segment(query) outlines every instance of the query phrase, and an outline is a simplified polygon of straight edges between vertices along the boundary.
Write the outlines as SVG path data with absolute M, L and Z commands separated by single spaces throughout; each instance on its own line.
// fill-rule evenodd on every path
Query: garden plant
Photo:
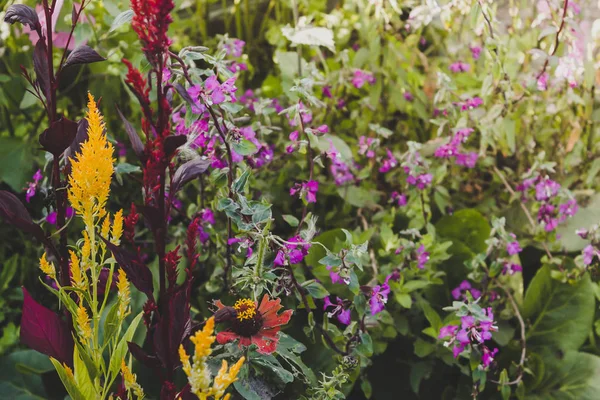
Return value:
M 600 81 L 600 5 L 590 0 L 79 0 L 0 0 L 0 399 L 314 399 L 600 399 L 600 193 L 600 113 L 596 88 Z

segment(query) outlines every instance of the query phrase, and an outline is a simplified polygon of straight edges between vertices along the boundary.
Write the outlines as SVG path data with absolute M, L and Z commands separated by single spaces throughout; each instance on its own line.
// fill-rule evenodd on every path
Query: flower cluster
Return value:
M 351 81 L 352 85 L 356 88 L 359 89 L 361 88 L 367 83 L 371 85 L 375 83 L 375 78 L 373 74 L 369 72 L 358 69 L 354 71 L 353 77 Z
M 478 158 L 478 154 L 475 152 L 470 152 L 466 153 L 461 151 L 461 147 L 468 139 L 471 133 L 475 131 L 471 128 L 463 128 L 456 130 L 454 135 L 448 143 L 438 147 L 434 153 L 435 157 L 446 159 L 454 159 L 455 161 L 456 165 L 465 166 L 469 168 L 474 168 Z
M 142 42 L 144 52 L 152 65 L 157 66 L 164 61 L 160 57 L 166 52 L 172 41 L 167 37 L 167 32 L 172 19 L 170 14 L 174 7 L 173 0 L 131 0 L 131 8 L 133 11 L 132 27 Z
M 547 233 L 555 230 L 559 224 L 563 222 L 569 217 L 573 217 L 578 210 L 578 206 L 576 201 L 567 191 L 563 189 L 559 183 L 551 179 L 546 175 L 537 174 L 537 176 L 525 179 L 516 189 L 523 194 L 523 202 L 532 197 L 536 200 L 535 206 L 537 210 L 537 220 Z
M 308 254 L 311 244 L 302 239 L 303 238 L 298 235 L 289 239 L 284 245 L 277 253 L 273 263 L 274 266 L 284 266 L 290 264 L 297 264 L 303 261 Z
M 290 195 L 294 197 L 297 193 L 300 198 L 305 199 L 309 203 L 316 203 L 317 200 L 316 197 L 319 185 L 317 181 L 313 180 L 309 180 L 309 181 L 301 183 L 296 183 L 290 190 Z
M 453 354 L 455 358 L 462 354 L 470 351 L 476 348 L 481 354 L 482 365 L 485 368 L 489 367 L 498 351 L 498 348 L 492 350 L 484 343 L 492 338 L 492 332 L 499 330 L 495 324 L 493 312 L 490 307 L 482 309 L 474 304 L 470 308 L 476 312 L 467 313 L 464 309 L 456 313 L 460 316 L 460 325 L 453 324 L 441 327 L 438 338 L 445 339 L 444 346 L 448 347 L 452 346 Z
M 222 399 L 227 400 L 230 398 L 230 394 L 225 395 L 225 392 L 232 383 L 236 381 L 238 374 L 246 358 L 242 356 L 235 364 L 228 368 L 227 360 L 222 360 L 222 365 L 216 376 L 213 378 L 207 361 L 212 352 L 211 346 L 217 338 L 213 335 L 215 323 L 215 318 L 211 317 L 206 322 L 203 329 L 198 331 L 190 337 L 190 341 L 194 344 L 194 354 L 191 361 L 183 345 L 179 346 L 179 355 L 183 366 L 182 368 L 186 375 L 190 386 L 190 392 L 204 400 L 212 396 L 216 400 Z

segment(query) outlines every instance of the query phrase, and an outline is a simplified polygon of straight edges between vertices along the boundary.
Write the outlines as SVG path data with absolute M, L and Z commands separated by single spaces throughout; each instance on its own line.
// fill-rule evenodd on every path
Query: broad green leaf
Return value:
M 563 224 L 557 229 L 557 235 L 561 235 L 559 241 L 567 252 L 573 252 L 582 250 L 589 242 L 579 237 L 575 232 L 576 230 L 581 228 L 585 229 L 589 228 L 600 221 L 600 194 L 595 194 L 585 203 L 581 205 L 577 213 Z
M 478 211 L 474 209 L 464 209 L 456 212 L 452 215 L 447 215 L 443 217 L 437 222 L 435 226 L 437 234 L 441 237 L 449 239 L 455 242 L 459 242 L 465 245 L 475 253 L 480 253 L 485 252 L 486 248 L 485 242 L 488 238 L 491 230 L 490 226 L 486 218 Z M 450 252 L 454 254 L 454 245 L 450 248 Z
M 573 285 L 557 281 L 551 278 L 550 267 L 544 266 L 537 273 L 528 287 L 523 304 L 522 317 L 532 322 L 527 331 L 527 342 L 528 348 L 536 347 L 551 348 L 563 351 L 576 350 L 584 343 L 592 328 L 595 310 L 595 300 L 593 288 L 589 276 L 585 275 L 580 282 Z
M 242 139 L 238 142 L 233 144 L 232 146 L 234 151 L 238 154 L 243 156 L 247 156 L 255 154 L 258 150 L 255 144 L 250 141 L 245 139 Z
M 78 347 L 75 345 L 73 358 L 74 362 L 74 371 L 75 381 L 79 390 L 83 396 L 87 399 L 96 398 L 97 396 L 94 386 L 92 382 L 86 365 L 82 359 L 79 354 Z
M 317 299 L 321 299 L 329 295 L 329 293 L 322 284 L 319 283 L 315 281 L 313 281 L 305 287 L 311 296 L 312 296 Z
M 525 400 L 598 400 L 600 391 L 600 357 L 592 354 L 574 351 L 569 351 L 563 354 L 548 351 L 541 354 L 545 369 L 541 380 L 532 391 L 525 396 Z
M 70 369 L 68 370 L 57 360 L 52 358 L 50 359 L 56 370 L 64 386 L 72 400 L 87 400 L 80 391 L 74 378 L 73 373 Z

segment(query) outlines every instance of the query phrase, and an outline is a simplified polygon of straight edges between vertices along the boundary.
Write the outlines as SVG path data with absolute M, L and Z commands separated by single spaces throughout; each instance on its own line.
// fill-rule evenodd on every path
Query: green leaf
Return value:
M 569 350 L 577 350 L 584 343 L 590 332 L 594 320 L 595 304 L 594 292 L 589 276 L 585 275 L 579 282 L 573 285 L 562 283 L 551 278 L 551 272 L 549 266 L 544 266 L 537 273 L 530 284 L 525 296 L 522 313 L 524 319 L 532 322 L 527 332 L 527 347 L 539 347 L 559 349 L 563 352 Z
M 245 156 L 247 156 L 255 154 L 258 150 L 255 144 L 246 139 L 242 139 L 238 142 L 233 144 L 232 146 L 234 151 L 240 155 Z
M 74 360 L 74 374 L 76 383 L 79 390 L 86 399 L 96 398 L 97 394 L 93 385 L 88 371 L 86 365 L 82 359 L 79 354 L 78 347 L 75 345 L 73 358 Z
M 491 228 L 486 218 L 478 211 L 474 209 L 464 209 L 458 211 L 452 215 L 447 215 L 443 217 L 437 222 L 435 226 L 437 234 L 440 236 L 465 245 L 475 253 L 480 253 L 485 252 L 487 246 L 485 242 L 488 238 L 491 232 Z M 450 248 L 450 252 L 454 254 L 454 245 Z
M 315 297 L 313 298 L 321 299 L 329 295 L 329 293 L 322 284 L 318 283 L 320 282 L 313 281 L 305 287 L 311 296 Z
M 124 25 L 130 23 L 132 19 L 134 14 L 132 10 L 127 10 L 117 15 L 113 21 L 109 30 L 109 33 L 114 31 Z
M 232 188 L 234 192 L 239 193 L 243 193 L 246 184 L 250 175 L 250 169 L 246 169 L 234 182 Z
M 538 385 L 525 396 L 525 400 L 596 400 L 600 391 L 600 357 L 586 353 L 574 351 L 569 351 L 563 354 L 559 354 L 547 351 L 540 354 L 546 367 L 542 378 Z
M 418 339 L 414 342 L 414 352 L 418 357 L 423 358 L 427 356 L 432 353 L 435 349 L 435 344 L 426 341 L 420 338 L 416 338 Z
M 297 227 L 299 223 L 299 221 L 295 216 L 287 214 L 285 214 L 281 217 L 292 227 Z
M 375 205 L 379 200 L 379 194 L 372 190 L 368 190 L 361 187 L 353 186 L 348 186 L 346 187 L 338 187 L 337 190 L 338 195 L 342 198 L 349 204 L 359 208 L 371 206 Z
M 0 393 L 4 399 L 19 400 L 45 400 L 47 397 L 42 397 L 35 394 L 31 392 L 25 387 L 21 387 L 17 386 L 11 382 L 0 382 Z
M 21 192 L 26 183 L 31 177 L 31 163 L 32 157 L 28 143 L 20 140 L 9 138 L 0 138 L 0 181 L 6 182 L 16 193 Z
M 84 400 L 86 399 L 83 395 L 78 388 L 72 373 L 68 373 L 63 365 L 58 361 L 52 358 L 51 357 L 51 361 L 54 366 L 70 397 L 74 400 Z
M 410 309 L 412 305 L 412 300 L 410 295 L 405 293 L 395 293 L 395 299 L 397 300 L 399 304 L 405 308 Z
M 121 367 L 121 362 L 124 358 L 127 352 L 127 342 L 132 340 L 134 334 L 137 327 L 143 316 L 143 312 L 140 312 L 132 321 L 130 325 L 116 347 L 115 351 L 111 356 L 109 368 L 111 383 L 115 379 L 119 372 Z
M 274 373 L 277 378 L 283 383 L 288 383 L 293 382 L 294 378 L 293 374 L 283 368 L 283 367 L 275 357 L 271 355 L 262 355 L 259 357 L 255 357 L 251 359 L 252 364 L 261 366 L 265 369 L 270 373 Z

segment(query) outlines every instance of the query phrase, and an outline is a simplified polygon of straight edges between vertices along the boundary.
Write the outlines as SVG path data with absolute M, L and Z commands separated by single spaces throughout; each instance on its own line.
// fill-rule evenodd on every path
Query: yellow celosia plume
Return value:
M 87 223 L 94 224 L 91 220 L 95 215 L 102 217 L 106 212 L 104 208 L 108 199 L 113 171 L 113 158 L 114 148 L 108 141 L 104 132 L 104 125 L 102 116 L 99 111 L 92 95 L 88 93 L 89 100 L 87 117 L 88 125 L 88 139 L 81 146 L 81 151 L 71 159 L 71 173 L 69 177 L 69 184 L 68 197 L 69 201 L 78 214 L 82 216 Z
M 129 306 L 131 298 L 130 295 L 130 286 L 125 273 L 123 269 L 119 268 L 118 275 L 117 285 L 119 306 L 118 311 L 118 318 L 122 320 L 129 314 Z
M 181 361 L 183 365 L 183 370 L 188 377 L 190 385 L 191 391 L 202 400 L 212 397 L 216 400 L 223 399 L 229 399 L 229 394 L 223 398 L 225 391 L 235 380 L 246 358 L 242 357 L 229 369 L 227 362 L 223 360 L 222 367 L 212 382 L 210 369 L 206 363 L 208 357 L 212 352 L 211 347 L 216 338 L 213 334 L 214 332 L 214 317 L 211 317 L 206 323 L 203 329 L 196 332 L 190 339 L 195 346 L 195 351 L 192 364 L 190 358 L 181 344 L 179 351 Z
M 56 279 L 56 272 L 53 264 L 47 261 L 46 256 L 45 252 L 39 260 L 40 264 L 40 269 L 47 275 L 52 279 Z
M 77 310 L 77 316 L 76 320 L 78 329 L 78 332 L 81 342 L 84 343 L 92 337 L 92 331 L 88 314 L 85 308 L 80 304 Z
M 121 372 L 123 376 L 124 383 L 127 390 L 132 390 L 135 395 L 138 399 L 144 399 L 144 393 L 142 387 L 137 383 L 136 379 L 136 375 L 132 373 L 127 365 L 123 359 L 122 361 L 121 368 Z

